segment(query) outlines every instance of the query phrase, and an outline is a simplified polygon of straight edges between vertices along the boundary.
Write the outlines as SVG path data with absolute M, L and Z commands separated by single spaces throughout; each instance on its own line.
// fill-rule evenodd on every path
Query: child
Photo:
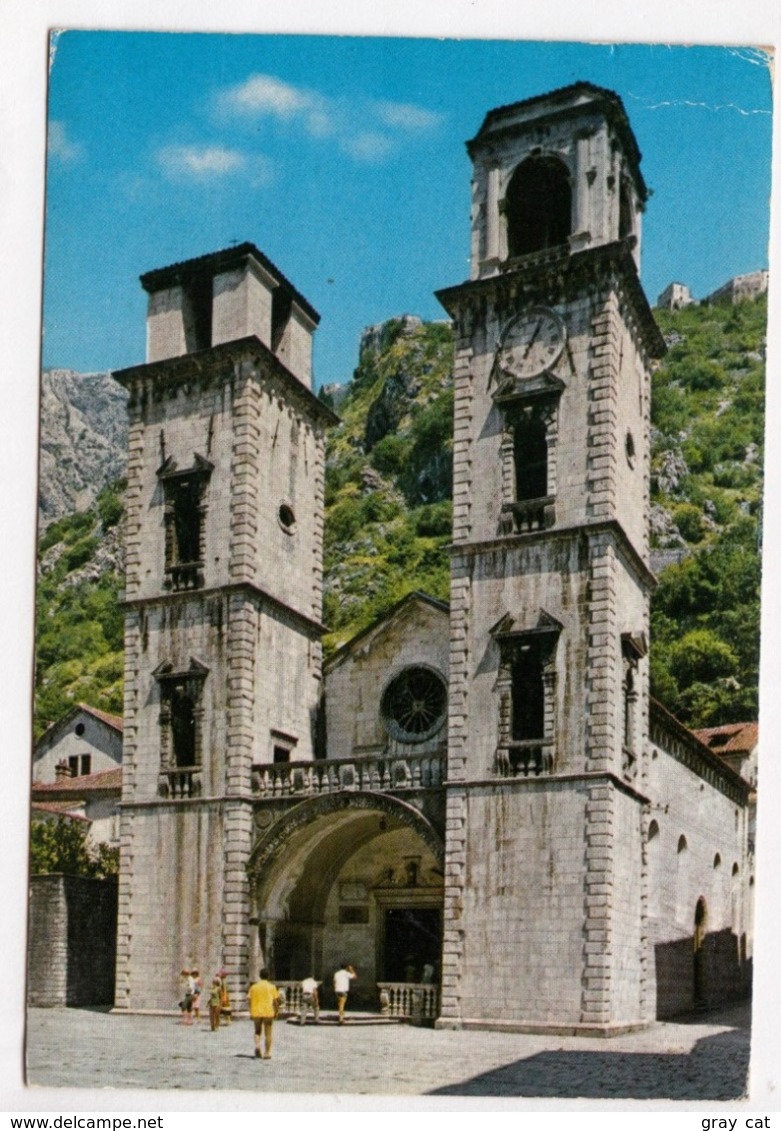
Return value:
M 194 989 L 195 983 L 189 970 L 183 969 L 181 972 L 181 977 L 184 981 L 184 992 L 183 997 L 179 1004 L 183 1017 L 182 1024 L 187 1025 L 192 1025 L 192 1012 Z
M 209 1007 L 210 1027 L 211 1031 L 216 1031 L 219 1027 L 220 1023 L 221 1001 L 221 981 L 219 977 L 215 977 L 212 982 L 209 994 Z
M 225 1024 L 230 1025 L 232 1021 L 232 1011 L 230 995 L 226 979 L 227 972 L 224 969 L 217 972 L 217 976 L 220 980 L 221 994 L 221 1015 Z

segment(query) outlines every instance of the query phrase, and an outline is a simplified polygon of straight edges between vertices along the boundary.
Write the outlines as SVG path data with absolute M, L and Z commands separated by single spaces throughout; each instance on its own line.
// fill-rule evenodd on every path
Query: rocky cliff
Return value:
M 92 505 L 101 489 L 124 474 L 127 437 L 126 404 L 127 394 L 108 373 L 80 374 L 64 368 L 43 371 L 41 382 L 41 415 L 39 478 L 39 523 L 42 528 L 75 510 L 84 510 Z

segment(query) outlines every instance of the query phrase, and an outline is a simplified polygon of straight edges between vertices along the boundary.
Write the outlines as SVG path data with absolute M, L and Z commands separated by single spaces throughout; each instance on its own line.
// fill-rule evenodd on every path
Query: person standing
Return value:
M 221 999 L 221 982 L 219 977 L 215 976 L 212 982 L 209 993 L 209 1009 L 210 1027 L 211 1031 L 215 1031 L 219 1029 L 220 1023 Z
M 200 1023 L 200 1016 L 201 998 L 203 987 L 203 982 L 200 975 L 199 970 L 196 968 L 191 971 L 191 978 L 193 983 L 192 1012 L 197 1023 Z
M 301 984 L 302 995 L 299 1022 L 301 1025 L 305 1025 L 308 1012 L 310 1007 L 313 1011 L 315 1025 L 319 1020 L 319 987 L 321 983 L 316 980 L 312 975 L 304 979 Z
M 357 977 L 357 973 L 353 967 L 343 960 L 341 968 L 335 972 L 333 980 L 334 991 L 336 995 L 338 1011 L 338 1023 L 341 1025 L 345 1023 L 345 1012 L 347 1000 L 352 980 Z
M 220 981 L 221 1009 L 221 1014 L 224 1024 L 229 1025 L 232 1023 L 232 1011 L 230 995 L 227 982 L 227 973 L 223 968 L 216 973 Z
M 251 985 L 247 995 L 249 1003 L 250 1016 L 254 1026 L 255 1058 L 270 1059 L 272 1054 L 273 1024 L 279 1012 L 280 993 L 276 986 L 269 980 L 269 971 L 265 967 L 260 970 L 259 980 Z
M 184 988 L 183 996 L 179 1004 L 183 1016 L 182 1023 L 185 1025 L 192 1025 L 193 1020 L 192 1011 L 195 982 L 190 971 L 184 968 L 181 972 Z

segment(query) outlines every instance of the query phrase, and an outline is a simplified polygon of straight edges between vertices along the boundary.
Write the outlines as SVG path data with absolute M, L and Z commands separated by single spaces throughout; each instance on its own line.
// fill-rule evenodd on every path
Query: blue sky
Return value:
M 752 49 L 310 36 L 68 31 L 56 39 L 50 76 L 43 365 L 89 371 L 117 368 L 144 360 L 145 299 L 137 278 L 144 271 L 248 239 L 264 250 L 322 314 L 314 353 L 317 384 L 350 379 L 362 327 L 404 312 L 442 318 L 433 290 L 461 281 L 468 274 L 470 165 L 463 142 L 475 134 L 487 110 L 582 79 L 609 87 L 621 95 L 643 154 L 643 173 L 653 192 L 644 221 L 643 283 L 651 301 L 672 278 L 687 283 L 700 298 L 732 275 L 767 266 L 770 179 L 771 91 L 766 60 Z

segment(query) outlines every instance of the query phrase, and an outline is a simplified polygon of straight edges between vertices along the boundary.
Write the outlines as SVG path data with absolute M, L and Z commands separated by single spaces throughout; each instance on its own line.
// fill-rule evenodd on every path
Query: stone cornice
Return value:
M 651 698 L 649 714 L 649 741 L 658 746 L 667 754 L 719 790 L 732 800 L 742 805 L 747 805 L 751 788 L 750 784 L 704 744 L 659 702 Z
M 282 382 L 286 390 L 307 415 L 326 427 L 340 423 L 340 418 L 300 381 L 256 335 L 246 337 L 198 351 L 130 367 L 113 372 L 113 377 L 133 395 L 142 392 L 148 395 L 152 389 L 158 393 L 174 388 L 181 383 L 196 381 L 206 384 L 216 380 L 221 382 L 226 376 L 226 365 L 230 366 L 229 375 L 233 375 L 235 364 L 248 362 L 268 371 Z
M 619 521 L 615 519 L 592 522 L 585 522 L 576 526 L 556 528 L 497 537 L 489 540 L 451 543 L 447 549 L 452 559 L 459 556 L 470 557 L 483 553 L 505 549 L 510 550 L 521 549 L 530 545 L 548 543 L 553 540 L 572 540 L 584 535 L 590 537 L 606 534 L 614 535 L 617 542 L 626 554 L 630 566 L 638 579 L 650 589 L 654 589 L 657 584 L 656 578 L 634 547 Z
M 645 202 L 649 195 L 640 167 L 641 154 L 621 99 L 615 92 L 588 82 L 578 82 L 551 92 L 493 109 L 487 114 L 476 136 L 465 144 L 471 158 L 476 156 L 482 143 L 518 133 L 520 129 L 585 116 L 596 111 L 601 112 L 618 135 L 636 182 L 641 201 Z M 531 112 L 521 121 L 517 120 L 519 113 Z M 587 101 L 572 101 L 579 96 L 589 96 Z M 538 107 L 539 113 L 533 113 Z
M 487 777 L 471 779 L 448 780 L 443 783 L 443 788 L 450 790 L 465 791 L 480 789 L 503 790 L 521 788 L 544 788 L 552 784 L 595 783 L 601 781 L 606 781 L 611 783 L 622 792 L 640 804 L 650 804 L 650 799 L 621 778 L 609 771 L 587 771 L 573 773 L 547 774 L 511 777 Z
M 285 613 L 313 636 L 323 636 L 328 630 L 326 626 L 275 597 L 260 587 L 249 581 L 234 582 L 221 586 L 199 589 L 191 589 L 145 597 L 132 598 L 119 602 L 120 607 L 126 610 L 147 608 L 151 606 L 166 605 L 196 601 L 200 603 L 210 597 L 243 593 L 263 604 L 267 604 Z
M 436 296 L 454 320 L 473 303 L 499 300 L 519 307 L 536 304 L 548 304 L 568 300 L 581 287 L 592 289 L 609 281 L 608 271 L 612 270 L 615 282 L 621 286 L 635 316 L 648 356 L 655 359 L 664 357 L 666 346 L 639 280 L 628 241 L 622 240 L 572 253 L 567 247 L 555 248 L 506 262 L 499 274 L 468 281 L 436 291 Z

